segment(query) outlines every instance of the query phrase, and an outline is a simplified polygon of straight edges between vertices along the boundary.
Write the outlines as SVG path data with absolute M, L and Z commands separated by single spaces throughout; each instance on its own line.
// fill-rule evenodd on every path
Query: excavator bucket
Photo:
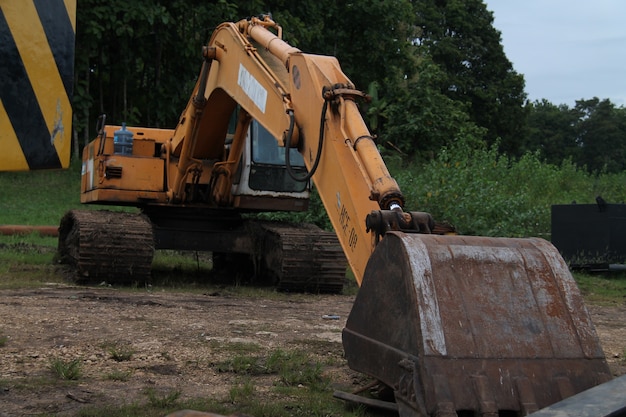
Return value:
M 388 232 L 378 245 L 368 263 L 363 281 L 343 333 L 345 353 L 350 367 L 376 378 L 393 389 L 401 417 L 430 416 L 522 416 L 612 379 L 595 330 L 577 287 L 565 263 L 554 246 L 542 239 L 519 239 L 429 235 Z

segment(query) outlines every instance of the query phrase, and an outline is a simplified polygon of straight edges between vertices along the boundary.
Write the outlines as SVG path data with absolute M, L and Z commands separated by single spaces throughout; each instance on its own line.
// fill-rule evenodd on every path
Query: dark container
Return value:
M 609 204 L 600 199 L 597 204 L 581 204 L 553 205 L 551 212 L 551 240 L 571 268 L 604 270 L 609 268 L 611 264 L 623 264 L 626 260 L 626 204 Z

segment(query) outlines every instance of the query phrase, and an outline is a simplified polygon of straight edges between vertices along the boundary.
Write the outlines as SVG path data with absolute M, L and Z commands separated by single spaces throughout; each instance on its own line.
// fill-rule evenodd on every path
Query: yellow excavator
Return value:
M 339 290 L 345 270 L 344 255 L 360 287 L 342 336 L 348 366 L 373 377 L 390 389 L 399 416 L 519 416 L 529 414 L 611 380 L 611 375 L 592 322 L 566 264 L 553 245 L 541 239 L 512 239 L 433 234 L 434 222 L 428 213 L 405 211 L 402 191 L 387 169 L 356 104 L 366 96 L 351 83 L 334 57 L 306 54 L 282 40 L 282 28 L 265 15 L 218 26 L 202 53 L 204 60 L 196 86 L 174 130 L 109 125 L 101 119 L 98 137 L 83 150 L 81 202 L 138 207 L 141 214 L 104 211 L 71 211 L 62 219 L 58 251 L 66 262 L 72 263 L 83 277 L 117 281 L 146 279 L 155 248 L 206 249 L 220 256 L 239 255 L 252 259 L 254 271 L 273 275 L 284 288 Z M 337 236 L 311 227 L 251 220 L 247 212 L 306 209 L 309 181 L 313 181 Z M 615 396 L 599 394 L 605 404 Z

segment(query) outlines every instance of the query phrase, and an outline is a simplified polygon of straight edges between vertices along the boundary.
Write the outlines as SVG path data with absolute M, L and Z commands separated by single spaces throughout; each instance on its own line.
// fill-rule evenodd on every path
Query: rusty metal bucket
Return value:
M 595 330 L 577 287 L 565 263 L 555 248 L 544 239 L 519 239 L 409 234 L 390 231 L 378 245 L 368 264 L 363 282 L 343 333 L 344 350 L 350 367 L 376 378 L 393 389 L 401 416 L 525 415 L 609 380 L 610 373 Z

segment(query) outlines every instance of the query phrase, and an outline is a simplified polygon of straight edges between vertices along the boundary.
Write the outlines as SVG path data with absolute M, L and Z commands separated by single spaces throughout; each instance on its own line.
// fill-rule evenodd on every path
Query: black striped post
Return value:
M 65 168 L 69 165 L 72 136 L 72 112 L 71 103 L 73 82 L 76 0 L 0 0 L 0 150 L 0 171 L 8 171 Z

